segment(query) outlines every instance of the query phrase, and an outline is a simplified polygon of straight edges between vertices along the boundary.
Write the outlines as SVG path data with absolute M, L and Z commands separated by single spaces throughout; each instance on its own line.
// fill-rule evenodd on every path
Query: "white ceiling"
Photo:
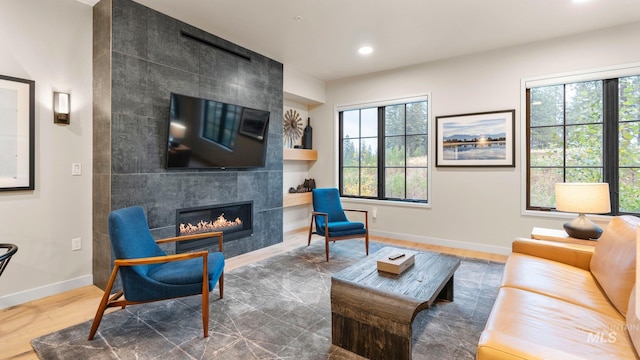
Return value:
M 579 3 L 573 0 L 297 0 L 134 0 L 142 4 L 281 62 L 287 66 L 318 79 L 326 81 L 526 43 L 640 21 L 640 0 L 583 0 Z M 366 44 L 374 47 L 374 52 L 366 58 L 358 54 L 357 48 Z

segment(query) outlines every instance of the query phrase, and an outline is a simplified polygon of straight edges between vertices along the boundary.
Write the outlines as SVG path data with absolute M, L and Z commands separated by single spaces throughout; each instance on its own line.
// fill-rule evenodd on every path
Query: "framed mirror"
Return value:
M 0 75 L 0 191 L 34 190 L 34 153 L 35 148 L 34 144 L 35 120 L 34 110 L 35 102 L 35 81 L 22 79 Z

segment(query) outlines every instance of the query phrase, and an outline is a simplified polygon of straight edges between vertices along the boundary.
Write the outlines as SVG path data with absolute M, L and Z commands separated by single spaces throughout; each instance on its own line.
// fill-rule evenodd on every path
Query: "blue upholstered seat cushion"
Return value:
M 364 229 L 364 224 L 360 222 L 339 221 L 341 222 L 330 222 L 329 225 L 329 232 L 331 233 L 336 232 L 340 232 L 356 230 Z
M 339 221 L 341 222 L 331 222 L 328 224 L 330 237 L 338 237 L 352 235 L 365 234 L 366 230 L 363 223 L 359 222 Z M 318 227 L 316 230 L 319 235 L 324 236 L 324 227 Z
M 339 237 L 357 235 L 362 235 L 366 234 L 366 230 L 363 228 L 361 229 L 352 230 L 346 231 L 338 231 L 334 232 L 330 231 L 329 236 L 330 237 Z M 320 234 L 318 235 L 324 236 L 324 234 Z
M 195 258 L 186 260 L 165 263 L 151 270 L 148 275 L 151 278 L 162 283 L 180 285 L 202 283 L 202 266 L 203 262 L 202 258 Z M 222 272 L 224 265 L 224 256 L 221 252 L 208 253 L 208 273 L 209 279 L 217 279 Z

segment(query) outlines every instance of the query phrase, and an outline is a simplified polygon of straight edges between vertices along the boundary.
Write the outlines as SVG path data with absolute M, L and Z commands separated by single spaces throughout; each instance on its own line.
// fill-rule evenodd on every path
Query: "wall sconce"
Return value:
M 556 210 L 564 212 L 568 212 L 579 213 L 578 217 L 572 221 L 565 223 L 563 227 L 570 237 L 582 239 L 598 239 L 603 231 L 600 227 L 585 217 L 585 214 L 596 214 L 609 213 L 611 210 L 610 204 L 609 187 L 609 183 L 555 183 Z
M 54 92 L 54 103 L 53 107 L 54 111 L 54 123 L 59 124 L 64 124 L 68 125 L 70 122 L 70 94 L 61 92 Z

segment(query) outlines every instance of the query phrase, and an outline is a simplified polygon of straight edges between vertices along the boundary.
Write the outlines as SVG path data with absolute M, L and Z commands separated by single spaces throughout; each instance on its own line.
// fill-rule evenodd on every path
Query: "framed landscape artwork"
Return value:
M 436 166 L 441 167 L 515 167 L 515 110 L 504 110 L 502 111 L 488 112 L 442 116 L 436 117 Z
M 34 190 L 34 116 L 35 82 L 30 80 L 21 79 L 0 75 L 0 191 Z

